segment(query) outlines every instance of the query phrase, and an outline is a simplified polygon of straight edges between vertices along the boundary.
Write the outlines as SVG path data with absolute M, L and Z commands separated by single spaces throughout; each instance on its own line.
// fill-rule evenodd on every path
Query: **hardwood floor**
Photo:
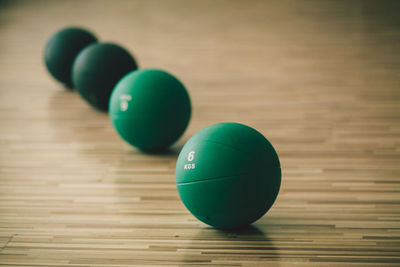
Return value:
M 400 266 L 400 22 L 399 1 L 168 1 L 0 1 L 0 266 L 237 266 Z M 181 79 L 189 90 L 193 106 L 192 120 L 185 134 L 169 153 L 154 155 L 141 153 L 122 141 L 111 126 L 107 114 L 93 110 L 76 93 L 65 90 L 47 74 L 42 59 L 44 45 L 51 34 L 67 25 L 80 25 L 94 31 L 101 40 L 116 42 L 133 52 L 142 68 L 153 67 L 167 70 Z M 264 134 L 275 147 L 280 157 L 283 174 L 281 191 L 272 209 L 251 227 L 235 232 L 219 231 L 197 221 L 183 206 L 175 189 L 174 171 L 177 154 L 187 139 L 203 127 L 222 121 L 234 121 L 250 125 Z

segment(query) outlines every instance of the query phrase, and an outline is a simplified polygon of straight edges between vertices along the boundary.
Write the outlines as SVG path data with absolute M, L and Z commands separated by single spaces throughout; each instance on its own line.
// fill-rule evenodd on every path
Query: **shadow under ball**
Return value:
M 134 71 L 124 77 L 116 86 L 111 96 L 109 113 L 111 121 L 118 133 L 125 141 L 143 151 L 155 152 L 166 149 L 177 140 L 184 132 L 189 122 L 191 114 L 191 105 L 189 96 L 183 84 L 176 78 L 172 75 L 162 70 L 150 69 L 139 70 Z
M 137 65 L 135 59 L 124 48 L 112 43 L 98 43 L 89 46 L 80 52 L 73 64 L 72 75 L 73 84 L 81 96 L 90 104 L 96 108 L 103 111 L 107 111 L 109 103 L 110 96 L 113 89 L 119 80 L 125 75 L 131 71 L 137 69 Z
M 217 228 L 226 229 L 239 228 L 251 224 L 260 218 L 270 209 L 278 194 L 281 181 L 281 171 L 279 159 L 272 145 L 261 133 L 250 127 L 236 123 L 218 123 L 203 129 L 194 135 L 184 146 L 178 158 L 176 166 L 176 184 L 181 200 L 190 212 L 201 221 Z
M 69 88 L 72 89 L 71 71 L 73 63 L 76 57 L 82 49 L 91 44 L 97 42 L 97 38 L 91 33 L 83 29 L 74 27 L 70 27 L 61 30 L 52 35 L 46 44 L 44 52 L 44 58 L 45 64 L 49 72 L 55 79 L 64 84 Z

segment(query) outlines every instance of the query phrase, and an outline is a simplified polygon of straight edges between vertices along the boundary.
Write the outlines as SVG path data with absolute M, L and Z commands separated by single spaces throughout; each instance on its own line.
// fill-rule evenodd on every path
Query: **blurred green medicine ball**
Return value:
M 281 181 L 281 171 L 279 159 L 273 147 L 265 137 L 253 128 L 237 123 L 220 123 L 205 128 L 194 135 L 184 146 L 178 158 L 176 166 L 176 183 L 179 194 L 184 204 L 193 215 L 203 222 L 217 228 L 227 229 L 243 227 L 252 223 L 259 219 L 270 209 L 278 194 Z
M 191 105 L 189 96 L 183 84 L 176 78 L 172 75 L 164 71 L 155 69 L 145 69 L 133 71 L 120 80 L 113 91 L 110 101 L 110 118 L 116 130 L 125 141 L 143 151 L 159 151 L 165 149 L 178 140 L 185 130 L 189 122 L 191 114 Z
M 44 52 L 44 58 L 45 64 L 50 74 L 58 81 L 65 84 L 67 87 L 72 88 L 71 71 L 74 60 L 81 50 L 90 44 L 97 42 L 96 37 L 91 33 L 83 29 L 74 27 L 68 27 L 57 32 L 52 36 L 50 38 L 46 44 Z
M 73 64 L 72 75 L 73 84 L 81 96 L 90 104 L 96 108 L 103 111 L 107 111 L 109 103 L 110 96 L 113 89 L 119 80 L 128 73 L 133 70 L 137 69 L 137 65 L 134 58 L 124 48 L 112 43 L 98 43 L 89 46 L 80 52 Z

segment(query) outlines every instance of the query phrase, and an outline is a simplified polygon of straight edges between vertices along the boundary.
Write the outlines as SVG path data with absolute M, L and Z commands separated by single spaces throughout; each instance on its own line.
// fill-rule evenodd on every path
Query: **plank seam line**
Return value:
M 4 245 L 0 250 L 0 253 L 2 253 L 2 252 L 7 246 L 9 244 L 16 234 L 12 234 Z

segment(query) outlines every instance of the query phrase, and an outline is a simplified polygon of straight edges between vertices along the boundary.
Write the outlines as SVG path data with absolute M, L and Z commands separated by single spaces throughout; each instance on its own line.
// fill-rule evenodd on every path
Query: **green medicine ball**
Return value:
M 68 27 L 57 32 L 52 36 L 50 38 L 46 44 L 44 52 L 44 62 L 50 74 L 57 80 L 65 84 L 68 88 L 72 88 L 71 71 L 73 63 L 76 57 L 82 49 L 91 44 L 97 42 L 97 38 L 93 34 L 86 30 L 74 27 Z
M 145 69 L 131 72 L 118 82 L 112 94 L 110 101 L 110 118 L 116 130 L 125 141 L 143 151 L 159 151 L 167 148 L 179 138 L 185 130 L 189 122 L 191 114 L 191 105 L 189 96 L 183 84 L 176 78 L 165 71 L 153 69 Z
M 220 123 L 204 128 L 193 136 L 184 146 L 178 158 L 176 166 L 176 183 L 179 194 L 184 204 L 193 215 L 203 222 L 217 228 L 227 229 L 243 227 L 252 223 L 259 219 L 270 209 L 278 194 L 281 181 L 281 171 L 279 159 L 273 147 L 265 137 L 253 128 L 237 123 Z
M 97 43 L 87 47 L 79 53 L 73 64 L 72 73 L 72 78 L 73 84 L 79 93 L 88 103 L 102 111 L 107 111 L 111 93 L 114 87 L 121 78 L 131 71 L 137 69 L 137 65 L 133 57 L 124 48 L 112 43 Z

